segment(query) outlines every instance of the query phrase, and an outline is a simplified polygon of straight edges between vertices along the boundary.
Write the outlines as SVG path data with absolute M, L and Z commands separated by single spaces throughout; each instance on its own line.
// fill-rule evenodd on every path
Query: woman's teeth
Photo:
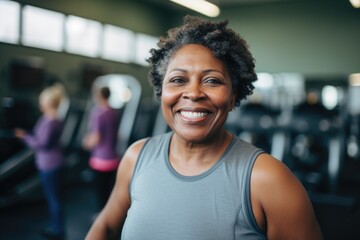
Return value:
M 181 115 L 187 118 L 200 118 L 205 116 L 209 113 L 203 112 L 199 112 L 185 111 L 181 111 Z

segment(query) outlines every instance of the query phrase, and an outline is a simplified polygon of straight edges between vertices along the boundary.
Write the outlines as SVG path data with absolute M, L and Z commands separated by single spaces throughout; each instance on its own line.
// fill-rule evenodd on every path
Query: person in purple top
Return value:
M 91 154 L 89 164 L 92 170 L 94 170 L 95 176 L 95 186 L 97 193 L 100 209 L 105 205 L 110 194 L 115 181 L 116 171 L 120 161 L 116 151 L 117 135 L 117 130 L 119 122 L 119 118 L 118 111 L 110 107 L 109 102 L 109 98 L 111 93 L 109 87 L 102 87 L 94 90 L 93 96 L 96 103 L 91 112 L 89 122 L 89 132 L 84 136 L 83 143 L 84 148 L 90 150 Z
M 57 110 L 61 102 L 63 94 L 63 89 L 61 85 L 54 85 L 54 86 L 46 88 L 41 92 L 39 99 L 39 104 L 42 115 L 37 122 L 34 128 L 33 133 L 29 133 L 22 129 L 15 129 L 15 135 L 24 141 L 28 147 L 32 148 L 35 152 L 35 160 L 36 166 L 39 172 L 41 181 L 48 206 L 50 214 L 51 222 L 50 226 L 43 231 L 42 234 L 46 239 L 63 239 L 65 233 L 63 217 L 63 209 L 60 197 L 60 175 L 64 161 L 59 140 L 62 132 L 62 123 L 57 116 Z

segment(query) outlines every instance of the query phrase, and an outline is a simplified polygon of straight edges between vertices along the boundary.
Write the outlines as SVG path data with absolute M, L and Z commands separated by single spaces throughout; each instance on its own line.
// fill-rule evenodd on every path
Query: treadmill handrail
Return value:
M 6 178 L 10 175 L 15 172 L 21 167 L 29 161 L 31 160 L 34 155 L 34 151 L 32 149 L 26 148 L 25 148 L 12 156 L 0 165 L 0 181 L 1 181 Z

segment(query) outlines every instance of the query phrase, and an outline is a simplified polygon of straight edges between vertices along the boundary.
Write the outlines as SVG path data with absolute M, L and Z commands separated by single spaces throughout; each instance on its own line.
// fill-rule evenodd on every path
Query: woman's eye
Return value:
M 170 79 L 170 82 L 173 83 L 182 83 L 185 81 L 181 78 L 177 78 L 179 77 Z
M 208 84 L 217 85 L 222 84 L 222 83 L 219 79 L 215 78 L 209 78 L 204 81 L 204 82 Z

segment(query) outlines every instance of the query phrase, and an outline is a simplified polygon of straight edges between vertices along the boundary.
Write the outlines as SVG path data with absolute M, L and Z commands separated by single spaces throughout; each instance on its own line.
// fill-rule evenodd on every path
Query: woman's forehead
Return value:
M 197 44 L 187 44 L 182 47 L 176 51 L 170 60 L 167 68 L 167 72 L 171 71 L 174 69 L 190 68 L 194 68 L 195 66 L 200 67 L 204 69 L 213 69 L 220 72 L 224 72 L 224 73 L 228 71 L 225 62 L 218 58 L 213 54 L 212 50 L 203 45 Z

